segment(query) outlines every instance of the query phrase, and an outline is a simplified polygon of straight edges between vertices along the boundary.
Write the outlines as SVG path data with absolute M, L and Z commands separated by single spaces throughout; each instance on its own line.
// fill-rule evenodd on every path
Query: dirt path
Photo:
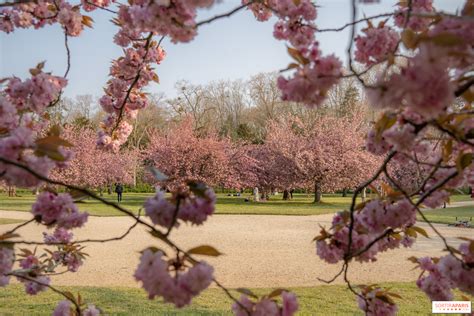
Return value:
M 185 249 L 202 244 L 211 244 L 226 255 L 221 257 L 207 260 L 214 265 L 217 278 L 227 287 L 273 287 L 310 286 L 322 283 L 316 278 L 330 278 L 338 269 L 340 265 L 330 265 L 323 262 L 315 255 L 315 244 L 310 242 L 319 231 L 319 224 L 329 226 L 332 215 L 302 216 L 217 215 L 210 219 L 204 226 L 196 227 L 185 226 L 173 233 L 172 238 Z M 99 286 L 120 286 L 135 287 L 139 286 L 132 276 L 138 261 L 140 250 L 153 245 L 162 246 L 141 228 L 136 228 L 126 239 L 105 244 L 89 244 L 86 250 L 91 256 L 77 274 L 72 273 L 55 277 L 54 283 L 64 285 Z M 350 275 L 355 282 L 409 281 L 417 278 L 419 271 L 410 271 L 413 265 L 405 259 L 410 256 L 439 255 L 442 248 L 441 240 L 435 237 L 427 225 L 420 224 L 430 233 L 431 239 L 421 237 L 415 247 L 408 249 L 401 249 L 381 254 L 377 262 L 363 265 L 353 264 Z M 75 232 L 76 238 L 104 238 L 116 236 L 124 232 L 132 221 L 125 217 L 91 217 L 86 227 Z M 456 246 L 459 242 L 455 237 L 462 236 L 474 238 L 474 230 L 437 225 L 438 229 L 445 235 L 450 243 Z M 21 236 L 29 240 L 37 240 L 43 230 L 40 226 L 33 224 L 20 229 Z M 30 219 L 29 214 L 25 212 L 0 211 L 0 218 Z M 14 224 L 0 226 L 0 232 L 14 227 Z

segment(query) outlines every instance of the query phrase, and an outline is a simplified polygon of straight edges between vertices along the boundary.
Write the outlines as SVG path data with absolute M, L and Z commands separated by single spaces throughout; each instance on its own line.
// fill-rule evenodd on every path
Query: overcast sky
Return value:
M 185 79 L 195 84 L 202 84 L 221 79 L 247 79 L 260 72 L 274 71 L 285 68 L 290 61 L 284 42 L 272 38 L 274 20 L 262 23 L 256 21 L 250 11 L 244 10 L 230 17 L 199 28 L 199 34 L 191 43 L 175 45 L 165 40 L 163 46 L 167 53 L 167 57 L 156 69 L 161 81 L 159 85 L 154 83 L 148 87 L 147 92 L 157 93 L 161 92 L 170 97 L 175 95 L 174 85 L 179 80 Z M 108 79 L 110 61 L 121 55 L 121 48 L 113 43 L 113 37 L 118 28 L 110 22 L 113 14 L 98 10 L 88 14 L 95 20 L 93 29 L 86 28 L 81 37 L 69 39 L 72 56 L 72 66 L 65 94 L 70 97 L 81 94 L 101 95 L 103 87 Z M 63 34 L 58 24 L 38 30 L 19 30 L 7 35 L 0 32 L 0 77 L 15 75 L 25 77 L 29 68 L 44 60 L 47 61 L 45 69 L 59 75 L 63 74 L 66 66 L 66 59 Z M 321 0 L 314 2 L 319 6 L 317 24 L 318 28 L 325 28 L 341 26 L 349 21 L 350 11 L 350 0 Z M 345 52 L 348 41 L 348 32 L 318 34 L 317 36 L 324 54 L 334 53 L 346 61 Z M 199 11 L 198 21 L 214 15 L 229 11 L 241 3 L 237 0 L 225 0 L 210 9 Z M 380 4 L 359 6 L 359 16 L 390 12 L 397 1 L 382 0 Z M 436 7 L 441 10 L 453 12 L 461 6 L 464 0 L 435 0 Z

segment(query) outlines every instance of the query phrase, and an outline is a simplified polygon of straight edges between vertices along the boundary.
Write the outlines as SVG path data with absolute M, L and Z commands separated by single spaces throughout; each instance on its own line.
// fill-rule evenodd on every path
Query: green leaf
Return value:
M 464 43 L 464 39 L 461 37 L 451 33 L 442 33 L 437 35 L 430 38 L 433 43 L 440 46 L 452 46 L 459 45 Z
M 417 234 L 416 230 L 412 227 L 409 227 L 405 229 L 405 234 L 411 237 L 416 238 L 417 238 Z
M 456 166 L 458 170 L 458 171 L 462 172 L 466 167 L 470 166 L 473 160 L 473 154 L 471 153 L 461 153 L 457 158 L 456 162 Z
M 202 255 L 216 257 L 221 255 L 223 254 L 213 247 L 208 245 L 202 245 L 191 249 L 187 251 L 187 253 L 192 254 L 198 255 Z
M 284 292 L 288 292 L 288 290 L 280 288 L 273 290 L 269 295 L 268 293 L 268 298 L 271 298 L 279 296 Z
M 290 56 L 296 61 L 300 64 L 301 64 L 305 65 L 309 63 L 309 60 L 303 56 L 302 55 L 300 51 L 294 48 L 288 47 L 287 46 L 287 50 Z
M 391 292 L 387 292 L 386 294 L 393 297 L 400 299 L 403 299 L 399 294 Z
M 423 228 L 416 226 L 412 226 L 413 229 L 418 233 L 422 235 L 427 238 L 430 238 L 428 234 Z
M 50 135 L 35 141 L 36 146 L 35 149 L 35 155 L 40 156 L 46 156 L 54 160 L 59 161 L 64 161 L 65 159 L 63 155 L 59 151 L 59 146 L 68 147 L 73 147 L 72 144 L 56 135 Z
M 254 298 L 257 299 L 258 299 L 258 296 L 251 291 L 250 289 L 244 288 L 237 288 L 236 291 L 238 292 Z
M 76 300 L 74 296 L 71 292 L 67 291 L 66 291 L 62 293 L 64 294 L 64 296 L 68 298 L 70 300 L 74 302 L 76 302 Z
M 391 305 L 395 305 L 395 302 L 388 296 L 383 293 L 378 293 L 377 292 L 376 297 L 384 302 L 389 304 Z
M 20 237 L 20 235 L 15 233 L 7 233 L 0 235 L 0 240 L 4 240 L 17 237 Z

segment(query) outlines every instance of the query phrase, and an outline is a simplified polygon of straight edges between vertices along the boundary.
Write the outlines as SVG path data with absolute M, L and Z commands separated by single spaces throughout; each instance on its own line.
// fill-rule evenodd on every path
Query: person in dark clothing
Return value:
M 117 194 L 117 198 L 118 202 L 121 202 L 122 200 L 123 186 L 119 183 L 117 183 L 115 187 L 115 191 Z

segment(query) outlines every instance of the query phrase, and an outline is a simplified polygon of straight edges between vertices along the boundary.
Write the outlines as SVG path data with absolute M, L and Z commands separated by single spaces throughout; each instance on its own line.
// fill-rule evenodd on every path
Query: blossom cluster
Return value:
M 49 226 L 55 225 L 59 228 L 71 229 L 74 228 L 82 227 L 88 218 L 88 213 L 84 212 L 80 213 L 69 194 L 63 193 L 56 194 L 56 193 L 46 191 L 39 194 L 36 201 L 32 207 L 32 214 L 36 217 L 37 221 Z M 64 234 L 62 232 L 58 234 Z
M 63 300 L 58 303 L 58 304 L 53 312 L 52 316 L 72 316 L 76 314 L 71 303 L 71 301 L 67 300 Z M 97 316 L 101 314 L 100 310 L 94 305 L 93 304 L 89 304 L 85 309 L 81 311 L 81 315 L 86 316 Z
M 354 226 L 353 226 L 351 247 L 349 255 L 354 256 L 356 261 L 375 261 L 377 253 L 402 246 L 409 247 L 413 244 L 415 235 L 412 231 L 414 225 L 416 221 L 416 210 L 409 200 L 404 199 L 395 202 L 376 200 L 370 201 L 360 210 L 354 214 Z M 349 246 L 350 221 L 348 212 L 339 212 L 333 218 L 332 225 L 330 233 L 323 229 L 320 236 L 316 237 L 317 255 L 322 259 L 329 263 L 336 263 L 344 259 L 348 250 Z M 383 234 L 391 229 L 390 233 Z M 400 232 L 404 232 L 403 237 Z M 383 238 L 378 239 L 381 235 Z
M 101 124 L 102 129 L 99 133 L 98 145 L 117 151 L 123 143 L 125 143 L 133 128 L 131 124 L 126 121 L 136 117 L 138 110 L 147 106 L 147 97 L 145 93 L 141 91 L 151 81 L 158 81 L 158 77 L 150 65 L 154 63 L 158 64 L 163 60 L 165 53 L 157 43 L 153 41 L 149 43 L 141 43 L 137 42 L 131 47 L 124 50 L 125 55 L 112 62 L 110 73 L 111 77 L 105 90 L 105 94 L 99 101 L 104 111 L 108 114 Z
M 417 260 L 418 266 L 424 272 L 417 281 L 417 286 L 432 300 L 440 300 L 445 301 L 452 300 L 453 296 L 452 289 L 458 288 L 462 291 L 472 295 L 474 294 L 474 241 L 470 240 L 468 242 L 462 243 L 459 247 L 459 252 L 462 256 L 461 259 L 449 254 L 440 258 L 434 258 L 424 257 Z
M 135 34 L 138 32 L 153 32 L 157 34 L 170 37 L 173 42 L 187 42 L 193 39 L 197 35 L 196 24 L 196 9 L 201 8 L 210 7 L 214 2 L 214 0 L 194 0 L 190 1 L 182 0 L 173 0 L 145 1 L 139 0 L 137 1 L 130 1 L 130 5 L 121 5 L 118 16 L 122 28 L 121 32 L 128 34 Z
M 318 43 L 315 38 L 314 33 L 316 29 L 314 22 L 317 16 L 316 6 L 310 0 L 295 1 L 289 0 L 273 1 L 251 3 L 248 7 L 254 14 L 259 21 L 268 20 L 273 13 L 278 17 L 273 34 L 276 39 L 288 41 L 294 48 L 289 48 L 289 53 L 297 62 L 290 65 L 288 70 L 294 69 L 294 73 L 288 78 L 281 75 L 278 79 L 278 86 L 282 93 L 282 100 L 300 102 L 311 107 L 315 107 L 321 105 L 331 87 L 337 83 L 342 73 L 342 63 L 334 55 L 322 56 Z M 242 0 L 243 4 L 249 4 L 248 0 Z
M 154 224 L 169 228 L 173 225 L 173 220 L 175 220 L 175 226 L 179 225 L 178 221 L 174 219 L 179 219 L 184 222 L 189 222 L 193 224 L 200 225 L 207 219 L 207 217 L 213 214 L 215 208 L 216 196 L 214 192 L 211 188 L 207 188 L 199 195 L 191 193 L 182 195 L 178 194 L 168 200 L 163 191 L 159 191 L 151 198 L 147 199 L 144 205 L 146 214 L 151 219 Z
M 162 251 L 153 252 L 152 250 L 148 249 L 143 252 L 140 262 L 134 275 L 137 280 L 142 282 L 144 288 L 148 294 L 149 298 L 152 299 L 156 296 L 163 297 L 165 302 L 173 303 L 177 307 L 181 307 L 190 304 L 191 300 L 211 284 L 213 277 L 213 267 L 204 262 L 200 262 L 183 272 L 184 267 L 184 263 L 180 261 L 176 261 L 166 260 Z M 171 268 L 173 271 L 174 275 L 169 274 Z
M 365 315 L 370 316 L 375 316 L 388 315 L 386 316 L 396 315 L 398 308 L 394 301 L 393 301 L 392 297 L 400 298 L 397 294 L 389 292 L 380 288 L 376 286 L 363 286 L 360 296 L 358 298 L 358 305 L 361 310 L 365 312 Z
M 398 33 L 390 27 L 382 23 L 377 27 L 370 26 L 363 30 L 365 36 L 357 36 L 355 39 L 356 52 L 355 50 L 355 60 L 369 66 L 386 60 L 395 53 L 395 51 L 398 45 L 399 37 Z
M 25 288 L 25 292 L 31 295 L 35 295 L 40 292 L 46 290 L 50 282 L 50 278 L 48 276 L 42 275 L 42 264 L 37 256 L 30 254 L 20 261 L 20 267 L 27 271 L 17 272 L 24 277 L 17 277 L 20 282 L 24 283 Z
M 61 142 L 56 132 L 50 137 L 41 138 L 39 133 L 47 127 L 47 120 L 37 118 L 42 117 L 47 107 L 57 101 L 62 90 L 66 85 L 67 81 L 61 77 L 51 75 L 43 72 L 44 63 L 39 63 L 37 67 L 30 70 L 31 79 L 22 80 L 17 77 L 5 78 L 6 88 L 0 92 L 0 130 L 3 134 L 0 138 L 0 156 L 20 164 L 28 166 L 42 176 L 47 176 L 50 170 L 56 167 L 63 166 L 67 158 L 67 151 L 64 151 L 64 147 L 69 145 L 65 142 Z M 8 164 L 0 163 L 0 173 L 3 179 L 9 184 L 24 187 L 37 187 L 41 181 L 29 172 L 21 168 Z M 58 144 L 52 147 L 50 144 L 57 139 Z
M 409 7 L 408 2 L 400 1 L 398 5 L 400 7 L 395 12 L 395 25 L 401 28 L 405 28 L 406 27 L 418 32 L 424 31 L 430 24 L 432 19 L 430 19 L 429 15 L 434 12 L 433 0 L 412 0 Z
M 79 36 L 83 30 L 85 25 L 89 25 L 88 17 L 82 15 L 79 6 L 74 6 L 67 2 L 62 0 L 58 1 L 51 1 L 39 0 L 39 1 L 24 3 L 14 6 L 10 9 L 0 9 L 0 31 L 8 33 L 13 32 L 15 28 L 27 28 L 31 27 L 38 28 L 55 23 L 59 23 L 63 28 L 66 33 L 70 36 Z M 92 6 L 88 4 L 87 9 L 90 10 Z M 98 2 L 95 0 L 90 3 Z
M 278 307 L 278 303 L 270 296 L 262 298 L 256 302 L 250 300 L 248 296 L 244 294 L 240 297 L 239 301 L 234 303 L 232 306 L 232 310 L 235 316 L 244 316 L 248 315 L 253 316 L 265 315 L 272 316 L 289 316 L 294 315 L 298 308 L 298 302 L 296 297 L 292 292 L 282 291 L 281 294 L 282 301 L 282 305 Z
M 53 234 L 48 234 L 44 232 L 43 231 L 44 241 L 47 244 L 55 244 L 62 243 L 66 244 L 71 242 L 73 237 L 73 233 L 69 231 L 62 227 L 59 227 L 55 229 Z

